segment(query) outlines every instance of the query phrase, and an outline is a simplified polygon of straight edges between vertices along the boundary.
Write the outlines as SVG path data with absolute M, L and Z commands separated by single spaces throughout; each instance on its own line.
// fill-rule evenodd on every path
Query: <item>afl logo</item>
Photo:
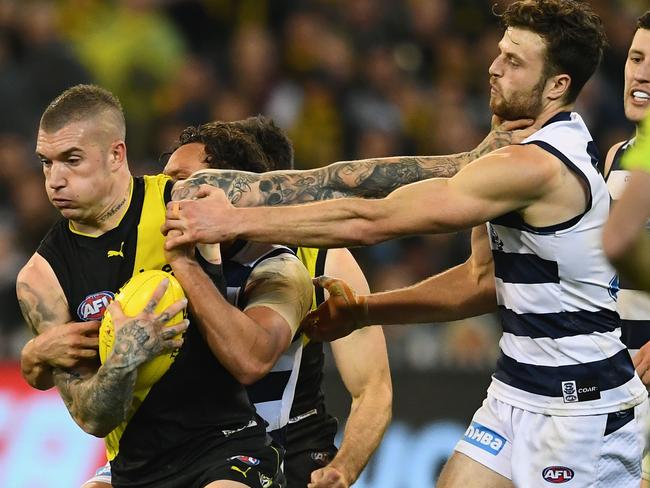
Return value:
M 545 481 L 556 484 L 568 482 L 572 480 L 574 476 L 574 471 L 568 467 L 562 466 L 550 466 L 543 469 L 542 475 Z
M 109 291 L 102 291 L 87 296 L 79 305 L 77 310 L 77 314 L 80 319 L 86 321 L 101 320 L 108 305 L 114 298 L 114 293 Z

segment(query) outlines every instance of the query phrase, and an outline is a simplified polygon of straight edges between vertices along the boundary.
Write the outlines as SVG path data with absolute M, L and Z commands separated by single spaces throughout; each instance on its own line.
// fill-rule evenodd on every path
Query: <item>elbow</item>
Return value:
M 107 436 L 114 428 L 109 428 L 97 421 L 92 419 L 81 418 L 76 416 L 72 416 L 81 429 L 88 434 L 98 438 L 103 438 Z
M 113 430 L 98 428 L 100 427 L 88 427 L 86 428 L 82 427 L 83 430 L 87 433 L 95 437 L 100 438 L 104 438 Z
M 254 362 L 249 362 L 238 367 L 236 372 L 232 372 L 233 376 L 244 386 L 248 386 L 252 385 L 267 375 L 270 371 L 272 369 L 273 363 Z
M 387 239 L 381 231 L 381 227 L 378 223 L 368 219 L 358 219 L 353 224 L 350 234 L 351 239 L 355 245 L 367 247 L 380 243 Z
M 38 375 L 32 370 L 27 368 L 23 365 L 21 369 L 21 375 L 28 385 L 35 389 L 42 391 L 46 391 L 54 386 L 51 375 L 46 378 L 44 375 Z

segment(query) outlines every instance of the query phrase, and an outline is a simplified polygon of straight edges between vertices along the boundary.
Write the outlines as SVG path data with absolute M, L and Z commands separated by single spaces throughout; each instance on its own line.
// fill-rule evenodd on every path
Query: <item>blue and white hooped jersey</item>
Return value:
M 622 278 L 619 283 L 619 290 L 617 301 L 617 310 L 621 318 L 622 338 L 623 343 L 627 346 L 632 356 L 646 343 L 650 340 L 650 296 L 646 293 L 635 288 Z M 633 146 L 634 138 L 620 146 L 615 155 L 607 179 L 607 183 L 610 194 L 614 202 L 620 198 L 629 178 L 630 172 L 622 168 L 620 163 L 623 155 L 627 149 Z
M 297 333 L 289 347 L 280 357 L 269 373 L 257 382 L 246 387 L 250 398 L 254 404 L 258 414 L 268 423 L 267 430 L 280 444 L 285 433 L 280 430 L 286 426 L 289 420 L 296 387 L 302 354 L 302 333 Z M 242 241 L 237 241 L 224 255 L 223 265 L 227 286 L 227 298 L 229 302 L 238 308 L 243 310 L 245 306 L 243 294 L 248 279 L 256 266 L 262 262 L 273 257 L 290 255 L 298 259 L 290 249 L 283 246 Z
M 542 128 L 522 143 L 537 145 L 555 156 L 584 181 L 589 192 L 585 213 L 557 225 L 541 228 L 529 226 L 516 211 L 494 219 L 487 224 L 494 261 L 498 308 L 503 330 L 500 342 L 501 353 L 489 392 L 502 401 L 525 410 L 552 415 L 580 415 L 613 412 L 636 405 L 648 397 L 645 388 L 636 374 L 628 352 L 620 339 L 620 322 L 615 303 L 616 284 L 615 271 L 606 260 L 601 243 L 602 228 L 609 214 L 609 197 L 606 184 L 596 168 L 597 156 L 592 139 L 582 119 L 577 113 L 558 113 Z

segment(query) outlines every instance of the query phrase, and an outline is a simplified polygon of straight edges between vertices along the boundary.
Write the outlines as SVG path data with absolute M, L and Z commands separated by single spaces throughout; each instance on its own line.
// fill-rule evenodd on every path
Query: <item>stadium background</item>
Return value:
M 39 164 L 33 153 L 38 116 L 49 101 L 64 89 L 80 82 L 96 82 L 119 95 L 127 114 L 129 161 L 135 175 L 160 171 L 158 155 L 167 150 L 184 126 L 216 119 L 233 120 L 260 113 L 273 117 L 293 138 L 297 168 L 315 167 L 339 160 L 402 154 L 445 154 L 471 149 L 489 129 L 487 70 L 501 32 L 491 13 L 494 0 L 132 0 L 114 1 L 80 0 L 41 1 L 0 0 L 0 359 L 0 486 L 5 488 L 76 487 L 102 459 L 101 442 L 82 433 L 70 419 L 56 393 L 30 391 L 18 374 L 17 356 L 28 336 L 15 299 L 15 276 L 57 216 L 45 197 Z M 405 488 L 431 486 L 440 466 L 483 396 L 498 350 L 499 325 L 489 316 L 451 324 L 386 328 L 394 387 L 394 420 L 378 452 L 356 487 Z M 628 137 L 632 130 L 622 114 L 623 67 L 636 18 L 647 6 L 645 1 L 593 0 L 593 4 L 604 20 L 611 44 L 602 67 L 581 95 L 577 109 L 588 122 L 602 155 L 613 142 Z M 463 260 L 468 252 L 468 235 L 464 233 L 431 237 L 415 237 L 355 251 L 374 291 L 406 286 Z M 349 402 L 332 364 L 328 365 L 329 406 L 343 419 Z M 497 10 L 509 1 L 496 1 Z

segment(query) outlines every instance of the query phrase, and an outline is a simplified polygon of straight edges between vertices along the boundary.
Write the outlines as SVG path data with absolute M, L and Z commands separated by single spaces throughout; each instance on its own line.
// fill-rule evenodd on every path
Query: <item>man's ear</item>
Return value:
M 111 170 L 116 171 L 126 164 L 127 160 L 127 150 L 126 145 L 124 141 L 119 140 L 112 143 L 110 150 L 110 154 Z
M 567 74 L 561 74 L 550 77 L 547 81 L 546 84 L 546 95 L 549 99 L 553 100 L 557 100 L 561 98 L 567 94 L 571 84 L 571 77 Z

